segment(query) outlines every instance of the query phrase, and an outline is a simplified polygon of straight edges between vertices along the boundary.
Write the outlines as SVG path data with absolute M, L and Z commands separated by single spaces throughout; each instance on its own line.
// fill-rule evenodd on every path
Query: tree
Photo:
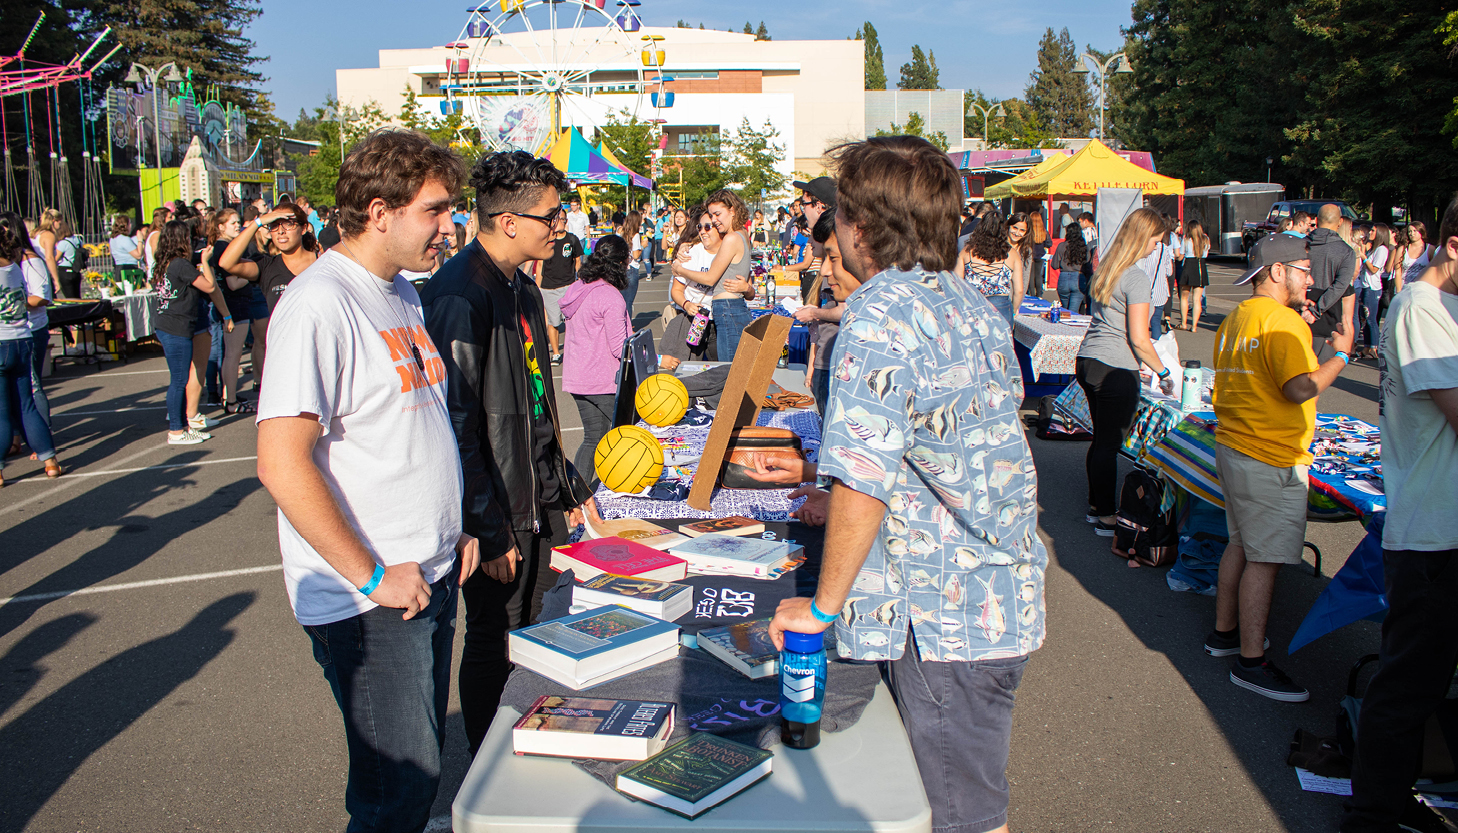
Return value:
M 922 115 L 916 111 L 908 113 L 907 124 L 903 127 L 893 122 L 888 130 L 877 130 L 874 136 L 890 136 L 907 135 L 923 138 L 941 150 L 946 151 L 949 147 L 949 142 L 944 132 L 938 131 L 928 133 L 925 129 L 925 121 Z
M 727 140 L 724 150 L 724 172 L 728 181 L 738 188 L 746 202 L 751 204 L 760 202 L 761 190 L 772 199 L 786 185 L 787 177 L 778 170 L 777 165 L 785 159 L 785 145 L 775 141 L 781 135 L 767 118 L 761 128 L 754 129 L 746 116 L 732 137 Z
M 1438 32 L 1444 35 L 1444 46 L 1450 47 L 1449 58 L 1458 57 L 1458 10 L 1449 12 Z M 1453 145 L 1458 148 L 1458 99 L 1454 100 L 1454 108 L 1445 119 L 1444 132 L 1453 135 Z
M 902 90 L 940 90 L 939 75 L 935 62 L 934 53 L 928 58 L 919 45 L 912 45 L 912 61 L 901 66 L 898 88 Z
M 725 186 L 727 179 L 723 168 L 720 137 L 716 134 L 708 134 L 691 146 L 688 154 L 674 153 L 663 158 L 661 176 L 666 180 L 672 181 L 682 176 L 684 205 L 689 206 L 700 203 L 711 193 Z
M 756 32 L 756 41 L 768 41 L 772 40 L 764 21 L 761 21 Z
M 990 100 L 979 90 L 964 92 L 964 113 L 970 111 L 973 103 L 983 108 L 994 108 L 1000 103 L 1005 114 L 1002 118 L 994 117 L 987 119 L 988 135 L 982 136 L 984 122 L 980 111 L 964 117 L 964 136 L 985 138 L 991 148 L 1036 148 L 1061 146 L 1056 134 L 1043 123 L 1037 113 L 1025 102 L 1016 98 L 999 101 Z
M 879 42 L 877 31 L 868 20 L 856 32 L 852 39 L 863 40 L 865 52 L 864 69 L 866 90 L 885 90 L 887 81 L 885 73 L 883 52 Z
M 373 99 L 358 109 L 346 106 L 342 110 L 332 96 L 316 109 L 311 121 L 320 142 L 320 149 L 314 155 L 294 155 L 292 159 L 297 165 L 298 192 L 314 202 L 332 204 L 342 158 L 353 146 L 370 133 L 390 123 L 391 119 Z M 340 137 L 341 114 L 344 122 L 343 142 Z
M 1092 104 L 1092 96 L 1084 77 L 1074 71 L 1077 59 L 1076 48 L 1066 28 L 1056 35 L 1049 27 L 1040 41 L 1038 52 L 1038 69 L 1031 74 L 1030 83 L 1025 92 L 1025 99 L 1042 121 L 1060 136 L 1075 137 L 1087 135 L 1092 123 L 1089 114 Z

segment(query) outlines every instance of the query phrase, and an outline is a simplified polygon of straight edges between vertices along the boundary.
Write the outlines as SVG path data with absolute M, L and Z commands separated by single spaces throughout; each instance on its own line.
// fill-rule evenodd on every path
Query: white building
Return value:
M 877 131 L 890 131 L 893 124 L 905 129 L 912 113 L 918 113 L 925 124 L 924 135 L 940 132 L 947 138 L 949 153 L 971 148 L 964 146 L 964 90 L 891 90 L 865 90 L 865 131 L 868 136 L 875 135 Z
M 459 101 L 462 114 L 482 125 L 516 137 L 550 134 L 552 100 L 560 102 L 560 124 L 579 127 L 587 137 L 614 112 L 634 115 L 641 119 L 662 119 L 667 153 L 686 152 L 704 134 L 731 134 L 745 118 L 756 128 L 772 124 L 786 150 L 781 173 L 820 174 L 824 150 L 842 140 L 864 136 L 863 44 L 853 40 L 757 41 L 750 35 L 694 29 L 644 27 L 631 33 L 606 23 L 592 1 L 535 4 L 528 0 L 520 12 L 479 19 L 463 38 L 445 46 L 380 50 L 378 68 L 336 70 L 338 100 L 355 109 L 373 100 L 388 114 L 399 113 L 407 87 L 432 114 Z M 673 93 L 672 107 L 655 106 L 653 92 Z

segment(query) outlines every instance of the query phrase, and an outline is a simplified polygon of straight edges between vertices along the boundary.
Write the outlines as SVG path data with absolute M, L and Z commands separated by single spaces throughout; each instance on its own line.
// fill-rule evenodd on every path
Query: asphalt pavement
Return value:
M 60 368 L 46 381 L 65 477 L 48 481 L 37 462 L 11 459 L 0 496 L 0 786 L 0 831 L 342 830 L 346 762 L 341 719 L 303 632 L 291 616 L 279 570 L 275 506 L 256 478 L 256 430 L 249 417 L 225 417 L 207 444 L 167 447 L 164 396 L 168 374 L 155 348 L 125 363 Z M 1309 524 L 1307 538 L 1323 551 L 1322 575 L 1291 567 L 1280 574 L 1270 628 L 1271 656 L 1313 693 L 1308 704 L 1277 704 L 1230 684 L 1227 661 L 1206 657 L 1200 646 L 1213 621 L 1213 598 L 1170 592 L 1161 569 L 1129 569 L 1085 523 L 1084 444 L 1046 442 L 1030 439 L 1040 478 L 1040 530 L 1049 549 L 1047 644 L 1033 656 L 1018 696 L 1009 773 L 1012 827 L 1020 831 L 1334 831 L 1340 799 L 1301 791 L 1284 755 L 1297 727 L 1329 735 L 1351 662 L 1377 648 L 1376 625 L 1355 624 L 1286 658 L 1284 649 L 1305 612 L 1362 536 L 1358 523 Z M 1321 397 L 1319 408 L 1377 421 L 1375 363 L 1359 360 Z M 1178 333 L 1182 358 L 1210 359 L 1218 320 L 1249 292 L 1230 285 L 1237 270 L 1215 264 L 1210 311 L 1197 333 Z M 469 764 L 453 687 L 443 781 L 430 830 L 449 830 L 449 806 Z M 668 282 L 664 277 L 640 284 L 635 313 L 639 326 L 654 320 L 668 300 Z M 568 454 L 580 443 L 581 426 L 571 397 L 558 393 Z

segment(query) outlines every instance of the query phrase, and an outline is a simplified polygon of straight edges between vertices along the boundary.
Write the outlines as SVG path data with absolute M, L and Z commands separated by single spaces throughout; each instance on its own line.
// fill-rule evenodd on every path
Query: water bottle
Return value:
M 1201 400 L 1200 391 L 1203 378 L 1200 361 L 1196 360 L 1185 361 L 1182 375 L 1181 406 L 1181 411 L 1190 412 L 1201 408 Z
M 823 643 L 823 634 L 805 634 L 786 631 L 780 659 L 781 693 L 781 738 L 784 746 L 795 749 L 808 749 L 816 747 L 820 740 L 820 720 L 824 700 L 827 669 L 827 658 Z
M 777 286 L 777 282 L 773 276 L 767 276 L 766 292 L 768 304 L 768 308 L 773 309 L 776 304 Z
M 701 342 L 710 318 L 702 305 L 700 305 L 689 327 L 685 340 L 686 344 L 693 346 L 698 346 Z

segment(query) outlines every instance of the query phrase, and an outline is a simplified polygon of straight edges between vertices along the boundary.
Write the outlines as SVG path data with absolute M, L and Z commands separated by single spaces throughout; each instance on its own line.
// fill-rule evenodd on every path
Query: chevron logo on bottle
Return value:
M 782 685 L 782 698 L 788 701 L 800 703 L 808 702 L 814 699 L 816 692 L 816 677 L 814 669 L 795 669 L 782 667 L 781 671 Z

